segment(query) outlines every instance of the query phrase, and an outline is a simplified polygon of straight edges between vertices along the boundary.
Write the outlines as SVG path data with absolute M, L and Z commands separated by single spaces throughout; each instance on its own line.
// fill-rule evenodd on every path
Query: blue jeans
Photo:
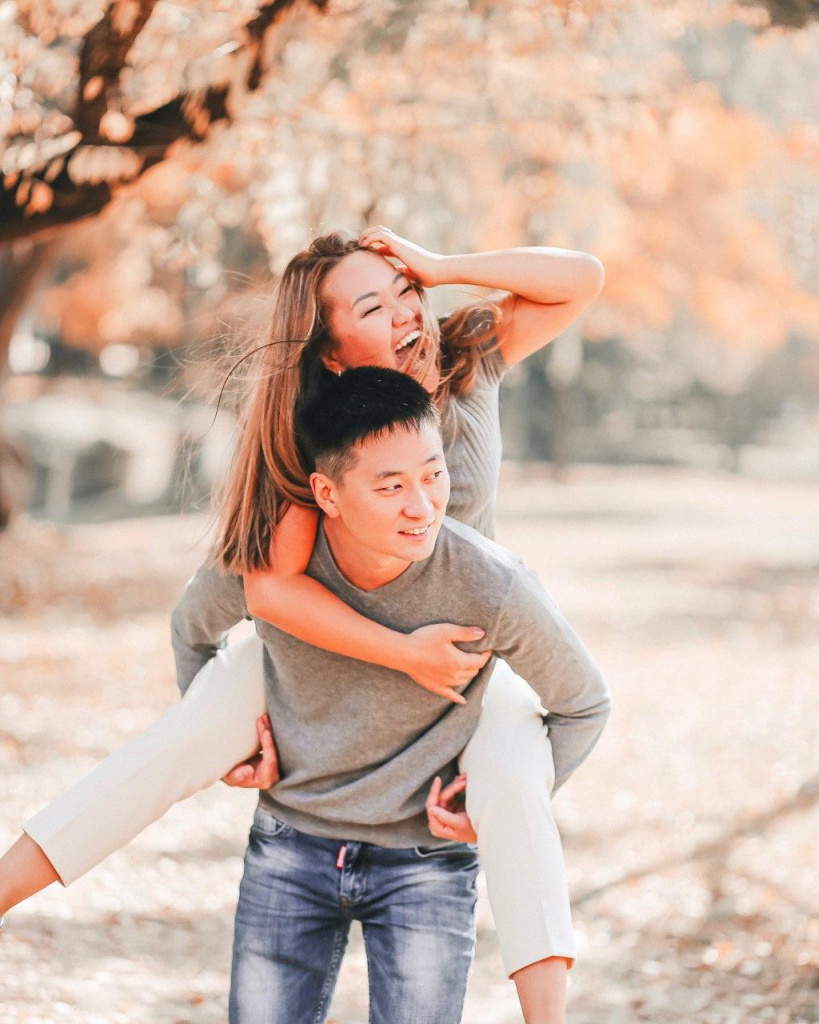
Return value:
M 321 1024 L 326 1018 L 352 921 L 361 921 L 368 964 L 371 1024 L 459 1024 L 475 942 L 474 914 L 478 865 L 475 847 L 458 843 L 437 852 L 428 847 L 390 849 L 365 843 L 318 838 L 298 831 L 257 808 L 246 853 L 236 917 L 230 997 L 230 1024 Z

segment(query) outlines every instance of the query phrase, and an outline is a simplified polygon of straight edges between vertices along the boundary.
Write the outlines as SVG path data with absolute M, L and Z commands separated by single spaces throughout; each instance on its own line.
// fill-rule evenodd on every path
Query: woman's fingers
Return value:
M 392 230 L 382 225 L 364 231 L 358 239 L 360 246 L 373 249 L 382 255 L 390 257 L 398 261 L 401 266 L 397 267 L 408 277 L 416 280 L 417 274 L 407 261 L 417 249 L 417 247 L 396 235 Z
M 492 656 L 492 650 L 483 652 L 473 653 L 457 651 L 456 659 L 459 665 L 459 670 L 465 674 L 468 681 L 481 670 Z
M 480 639 L 485 636 L 485 632 L 481 627 L 461 626 L 454 624 L 447 624 L 445 636 L 448 641 L 452 643 L 459 642 L 473 642 Z
M 367 247 L 376 247 L 380 250 L 385 248 L 390 249 L 390 242 L 395 236 L 387 228 L 380 226 L 366 231 L 360 236 L 358 241 L 360 246 Z
M 389 228 L 383 225 L 376 225 L 364 230 L 359 237 L 359 244 L 366 245 L 373 239 L 377 237 L 385 238 L 386 237 L 397 237 Z

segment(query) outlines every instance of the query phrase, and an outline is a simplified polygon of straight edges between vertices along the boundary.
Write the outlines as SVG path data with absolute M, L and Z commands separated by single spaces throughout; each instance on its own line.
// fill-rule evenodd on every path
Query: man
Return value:
M 362 923 L 370 973 L 371 1020 L 376 1024 L 453 1024 L 459 1022 L 473 950 L 477 863 L 474 846 L 434 838 L 429 829 L 424 801 L 436 777 L 453 778 L 457 758 L 477 726 L 492 659 L 463 690 L 465 705 L 444 701 L 397 672 L 316 649 L 260 620 L 256 627 L 265 644 L 267 700 L 275 725 L 281 779 L 261 795 L 248 847 L 237 913 L 230 1006 L 232 1024 L 315 1022 L 325 1018 L 352 919 Z M 476 624 L 486 631 L 480 647 L 492 649 L 531 684 L 547 707 L 557 788 L 577 766 L 595 743 L 608 713 L 608 694 L 593 661 L 540 586 L 515 556 L 463 525 L 444 518 L 449 489 L 436 410 L 427 392 L 405 374 L 364 366 L 333 379 L 300 412 L 300 433 L 314 468 L 310 484 L 324 518 L 307 572 L 361 613 L 403 632 L 441 621 Z M 203 567 L 192 580 L 173 616 L 180 687 L 184 690 L 235 622 L 247 615 L 241 581 Z

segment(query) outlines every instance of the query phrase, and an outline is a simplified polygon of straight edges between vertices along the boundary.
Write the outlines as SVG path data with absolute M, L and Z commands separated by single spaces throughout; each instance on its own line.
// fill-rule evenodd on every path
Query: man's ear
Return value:
M 330 518 L 337 518 L 340 514 L 336 501 L 337 488 L 334 482 L 324 474 L 319 472 L 315 472 L 311 474 L 309 482 L 316 502 L 320 509 Z

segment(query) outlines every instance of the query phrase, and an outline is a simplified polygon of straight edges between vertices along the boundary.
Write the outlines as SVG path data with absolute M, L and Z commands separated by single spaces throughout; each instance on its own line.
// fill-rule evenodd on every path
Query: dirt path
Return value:
M 557 800 L 574 897 L 580 958 L 572 977 L 571 1020 L 575 1023 L 795 1024 L 819 1021 L 819 873 L 815 870 L 819 820 L 819 489 L 669 472 L 589 469 L 558 486 L 545 479 L 503 479 L 499 538 L 533 565 L 599 659 L 615 695 L 615 712 L 599 749 Z M 0 677 L 0 769 L 3 787 L 0 845 L 13 840 L 18 823 L 175 700 L 168 640 L 167 611 L 199 557 L 197 520 L 164 518 L 56 530 L 26 523 L 0 546 Z M 0 942 L 0 1024 L 183 1024 L 214 1024 L 225 1020 L 232 913 L 253 797 L 218 786 L 185 803 L 68 891 L 56 886 L 13 914 Z M 520 1019 L 511 985 L 503 977 L 488 906 L 481 897 L 479 947 L 464 1020 L 468 1024 L 506 1024 Z M 345 962 L 331 1017 L 340 1024 L 366 1021 L 365 963 L 357 937 Z

